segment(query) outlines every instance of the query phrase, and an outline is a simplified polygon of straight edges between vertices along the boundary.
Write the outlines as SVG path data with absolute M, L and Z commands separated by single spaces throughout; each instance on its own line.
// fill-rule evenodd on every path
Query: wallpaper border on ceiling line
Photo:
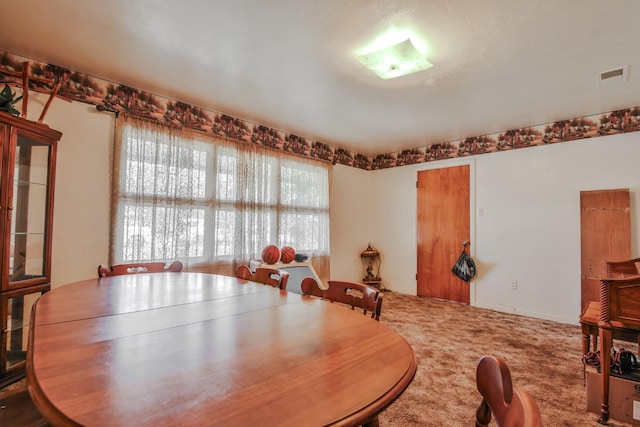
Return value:
M 45 88 L 42 83 L 30 81 L 30 90 L 48 93 L 55 83 L 62 80 L 58 94 L 67 99 L 94 105 L 101 105 L 107 109 L 153 119 L 163 123 L 192 129 L 238 141 L 248 142 L 318 160 L 331 162 L 366 170 L 377 170 L 414 164 L 551 144 L 601 136 L 640 131 L 640 106 L 546 124 L 484 135 L 369 157 L 307 138 L 302 137 L 247 120 L 238 118 L 98 78 L 65 68 L 37 61 L 4 51 L 0 51 L 0 73 L 3 77 L 0 82 L 22 87 L 22 77 L 4 73 L 2 69 L 21 73 L 24 61 L 29 63 L 31 75 L 52 80 L 52 84 Z

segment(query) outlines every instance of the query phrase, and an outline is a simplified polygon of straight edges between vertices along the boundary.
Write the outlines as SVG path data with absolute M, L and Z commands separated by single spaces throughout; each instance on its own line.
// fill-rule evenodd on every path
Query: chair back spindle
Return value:
M 632 276 L 636 276 L 640 275 L 640 258 L 633 259 L 621 261 L 607 261 L 607 278 L 622 278 Z
M 183 264 L 179 261 L 174 261 L 168 266 L 163 262 L 149 262 L 129 263 L 117 264 L 110 267 L 101 264 L 98 268 L 98 277 L 105 277 L 123 275 L 145 273 L 168 272 L 181 272 L 183 268 Z
M 364 315 L 368 314 L 377 321 L 380 317 L 383 297 L 379 290 L 364 284 L 355 282 L 328 280 L 328 290 L 321 289 L 315 279 L 308 277 L 302 280 L 301 285 L 302 294 L 311 295 L 333 302 L 337 302 L 348 305 L 353 309 L 358 308 L 364 311 Z
M 236 276 L 239 278 L 272 286 L 280 289 L 285 290 L 288 282 L 289 273 L 283 270 L 265 267 L 257 267 L 255 273 L 250 270 L 248 266 L 244 265 L 239 265 L 236 270 Z

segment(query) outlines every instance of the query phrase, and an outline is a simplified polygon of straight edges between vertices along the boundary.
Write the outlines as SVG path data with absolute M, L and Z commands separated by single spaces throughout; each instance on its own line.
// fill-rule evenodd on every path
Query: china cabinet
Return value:
M 28 337 L 28 325 L 32 306 L 39 296 L 50 289 L 52 226 L 56 149 L 61 133 L 45 125 L 0 112 L 0 290 L 2 333 L 2 345 L 0 349 L 0 388 L 23 377 Z

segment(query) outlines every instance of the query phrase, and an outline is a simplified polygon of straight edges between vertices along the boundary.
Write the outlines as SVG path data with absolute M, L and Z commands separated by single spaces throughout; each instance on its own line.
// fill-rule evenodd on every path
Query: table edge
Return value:
M 40 299 L 39 297 L 31 308 L 28 339 L 28 348 L 26 360 L 26 369 L 27 389 L 36 407 L 50 424 L 68 426 L 83 426 L 68 417 L 61 411 L 48 399 L 40 386 L 35 374 L 35 365 L 33 353 L 35 329 L 36 325 L 36 308 Z M 410 353 L 411 360 L 403 376 L 388 390 L 376 400 L 367 406 L 330 424 L 335 427 L 360 425 L 376 417 L 399 398 L 412 382 L 417 371 L 417 363 L 413 349 L 403 336 L 385 325 L 402 339 Z M 89 279 L 73 282 L 78 283 L 92 281 L 96 279 Z
M 397 383 L 378 399 L 366 407 L 330 425 L 337 427 L 360 425 L 370 420 L 381 413 L 398 399 L 409 386 L 413 380 L 417 371 L 417 363 L 413 349 L 403 336 L 398 334 L 403 340 L 411 353 L 411 363 L 403 376 Z
M 40 300 L 39 297 L 32 306 L 30 317 L 28 340 L 28 347 L 26 362 L 26 371 L 27 389 L 35 406 L 41 413 L 46 420 L 53 425 L 82 426 L 65 416 L 56 406 L 51 403 L 42 390 L 35 376 L 33 355 L 34 335 L 36 306 Z

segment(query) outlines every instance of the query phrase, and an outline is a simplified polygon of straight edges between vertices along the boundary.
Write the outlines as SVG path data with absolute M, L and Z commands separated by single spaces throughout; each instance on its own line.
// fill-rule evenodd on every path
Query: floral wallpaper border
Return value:
M 235 140 L 249 142 L 299 155 L 367 170 L 376 170 L 413 164 L 516 149 L 636 131 L 640 130 L 640 106 L 584 117 L 569 119 L 547 124 L 467 138 L 463 140 L 447 142 L 370 157 L 249 121 L 174 100 L 54 65 L 40 62 L 0 50 L 0 83 L 22 86 L 22 78 L 2 71 L 22 72 L 23 62 L 29 62 L 31 75 L 49 79 L 54 82 L 48 88 L 42 83 L 30 81 L 30 89 L 47 93 L 56 82 L 63 80 L 58 94 L 64 98 L 90 104 L 103 106 L 107 109 L 153 119 L 163 123 L 185 127 Z

